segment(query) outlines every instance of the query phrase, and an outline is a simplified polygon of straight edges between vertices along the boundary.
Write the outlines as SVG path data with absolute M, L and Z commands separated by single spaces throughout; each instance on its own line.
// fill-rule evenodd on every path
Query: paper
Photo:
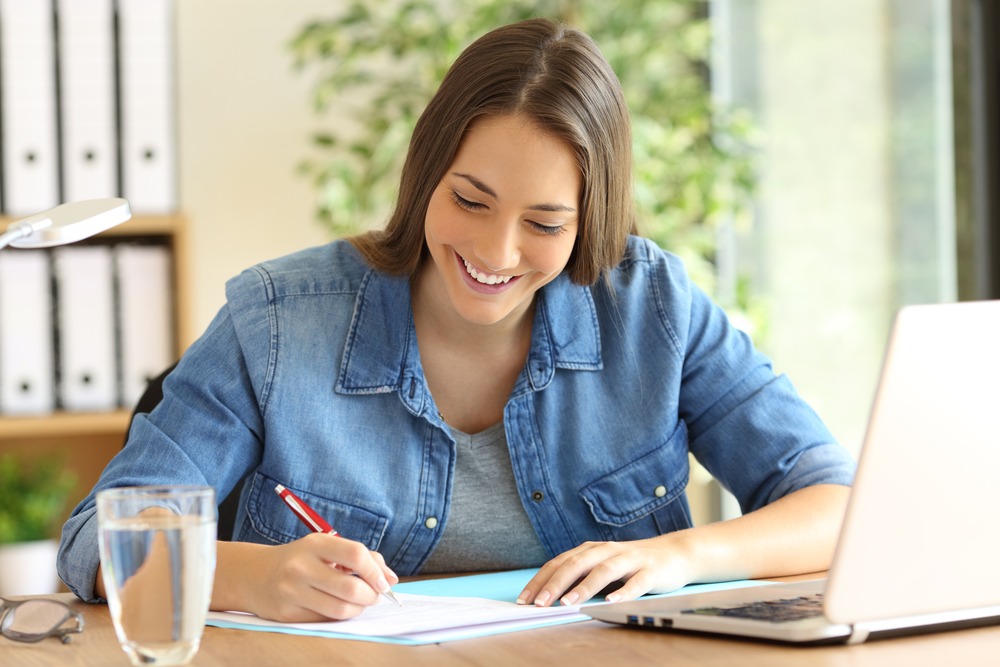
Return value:
M 546 626 L 590 620 L 589 616 L 579 613 L 582 605 L 539 608 L 532 605 L 518 605 L 513 602 L 537 570 L 530 569 L 398 584 L 393 590 L 404 606 L 400 607 L 384 599 L 354 619 L 316 623 L 281 623 L 265 620 L 249 614 L 229 612 L 209 612 L 206 623 L 213 626 L 411 645 L 441 642 Z M 738 581 L 689 586 L 668 595 L 673 595 L 762 585 L 760 581 Z M 586 605 L 605 603 L 601 600 Z
M 400 606 L 383 598 L 374 606 L 368 608 L 358 617 L 344 621 L 278 624 L 249 615 L 210 612 L 211 620 L 226 620 L 232 623 L 245 623 L 257 626 L 261 629 L 277 627 L 307 631 L 311 634 L 349 635 L 360 638 L 397 638 L 445 630 L 484 628 L 492 624 L 517 622 L 534 628 L 538 623 L 554 619 L 564 620 L 581 620 L 586 617 L 579 613 L 579 606 L 542 608 L 480 598 L 460 597 L 444 597 L 394 593 L 404 606 Z

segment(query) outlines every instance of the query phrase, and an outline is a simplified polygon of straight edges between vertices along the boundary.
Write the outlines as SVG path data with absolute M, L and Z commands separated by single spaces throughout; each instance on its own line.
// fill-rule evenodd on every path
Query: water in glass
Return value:
M 182 665 L 190 661 L 198 649 L 211 596 L 215 565 L 216 526 L 214 500 L 201 506 L 188 500 L 167 499 L 161 494 L 155 506 L 139 507 L 133 497 L 129 508 L 106 513 L 100 521 L 102 570 L 112 618 L 120 643 L 135 665 Z

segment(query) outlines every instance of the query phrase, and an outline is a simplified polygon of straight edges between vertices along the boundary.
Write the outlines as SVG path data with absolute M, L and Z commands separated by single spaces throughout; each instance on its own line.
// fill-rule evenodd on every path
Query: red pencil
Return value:
M 318 514 L 303 501 L 280 483 L 275 487 L 275 491 L 302 522 L 314 532 L 326 533 L 335 536 L 340 536 L 338 532 L 331 526 Z M 403 605 L 394 595 L 390 589 L 382 593 L 389 599 L 401 606 Z

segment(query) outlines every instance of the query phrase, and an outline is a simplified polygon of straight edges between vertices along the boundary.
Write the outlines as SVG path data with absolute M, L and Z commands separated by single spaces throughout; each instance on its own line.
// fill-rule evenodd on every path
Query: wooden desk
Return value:
M 732 665 L 768 667 L 957 667 L 1000 666 L 1000 626 L 877 641 L 856 646 L 801 648 L 746 641 L 700 637 L 624 628 L 595 621 L 586 622 L 432 645 L 407 647 L 364 642 L 206 627 L 199 652 L 191 664 L 197 667 L 260 667 L 323 665 L 465 667 L 571 665 L 575 667 L 604 667 L 658 665 L 677 667 L 728 667 Z M 23 644 L 0 637 L 0 664 L 4 667 L 42 667 L 70 665 L 80 667 L 131 667 L 127 657 L 118 644 L 106 605 L 85 605 L 69 593 L 49 596 L 67 602 L 84 613 L 87 628 L 66 646 L 51 638 L 40 644 Z

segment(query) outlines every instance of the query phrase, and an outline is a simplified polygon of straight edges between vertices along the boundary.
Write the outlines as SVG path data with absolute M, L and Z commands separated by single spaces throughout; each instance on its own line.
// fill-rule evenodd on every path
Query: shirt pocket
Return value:
M 579 491 L 580 495 L 591 511 L 604 540 L 621 541 L 643 539 L 691 527 L 690 511 L 684 493 L 689 477 L 687 429 L 684 421 L 679 421 L 675 430 L 668 440 L 657 448 L 591 483 Z
M 273 543 L 288 543 L 311 533 L 274 490 L 280 482 L 258 471 L 254 475 L 247 503 L 247 518 L 239 534 L 240 541 L 255 541 L 250 533 L 254 532 Z M 317 495 L 283 484 L 327 521 L 342 537 L 359 542 L 372 551 L 377 551 L 386 529 L 387 519 L 383 516 L 360 507 Z

